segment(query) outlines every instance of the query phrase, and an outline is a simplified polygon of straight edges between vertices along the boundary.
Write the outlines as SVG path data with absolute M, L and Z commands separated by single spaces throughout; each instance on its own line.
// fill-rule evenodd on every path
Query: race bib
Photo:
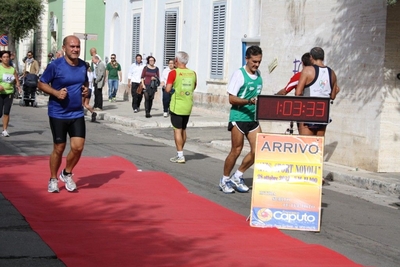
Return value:
M 10 74 L 3 74 L 2 81 L 6 83 L 11 83 L 13 82 L 15 78 L 14 75 Z

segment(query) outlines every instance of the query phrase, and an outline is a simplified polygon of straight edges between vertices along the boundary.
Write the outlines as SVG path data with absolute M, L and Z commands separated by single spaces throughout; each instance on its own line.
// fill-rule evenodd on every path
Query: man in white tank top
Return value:
M 339 91 L 337 84 L 337 80 L 335 72 L 324 64 L 324 50 L 318 46 L 311 49 L 310 54 L 313 65 L 311 66 L 304 67 L 301 73 L 300 79 L 295 94 L 297 96 L 322 97 L 329 98 L 333 100 L 335 99 L 336 95 Z M 327 124 L 312 124 L 304 122 L 299 122 L 299 135 L 311 135 L 324 136 Z

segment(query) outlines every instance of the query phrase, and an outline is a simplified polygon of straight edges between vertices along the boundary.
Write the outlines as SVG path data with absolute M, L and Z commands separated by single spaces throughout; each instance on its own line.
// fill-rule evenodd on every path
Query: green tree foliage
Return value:
M 395 5 L 397 2 L 397 0 L 387 0 L 387 5 L 391 6 L 389 5 Z
M 41 0 L 1 0 L 0 9 L 0 34 L 7 34 L 9 41 L 9 49 L 15 51 L 15 43 L 22 39 L 28 35 L 30 31 L 38 28 L 40 23 L 40 17 L 44 11 L 44 7 L 41 3 Z

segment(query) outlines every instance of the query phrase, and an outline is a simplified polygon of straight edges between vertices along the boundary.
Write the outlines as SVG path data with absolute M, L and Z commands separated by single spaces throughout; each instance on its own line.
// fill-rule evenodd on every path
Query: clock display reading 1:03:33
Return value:
M 329 118 L 330 98 L 310 97 L 266 95 L 259 95 L 257 100 L 256 117 L 257 120 L 272 120 L 295 121 L 304 122 L 325 123 L 329 123 Z

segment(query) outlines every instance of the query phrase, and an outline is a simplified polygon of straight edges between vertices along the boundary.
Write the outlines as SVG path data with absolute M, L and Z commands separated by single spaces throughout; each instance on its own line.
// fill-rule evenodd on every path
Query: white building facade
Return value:
M 161 70 L 167 60 L 180 50 L 186 51 L 190 56 L 188 67 L 196 71 L 198 75 L 198 86 L 195 97 L 196 104 L 225 110 L 229 108 L 226 91 L 226 87 L 232 73 L 243 64 L 244 52 L 248 45 L 259 44 L 263 50 L 263 61 L 260 68 L 264 81 L 263 94 L 273 94 L 284 87 L 298 66 L 294 62 L 316 45 L 325 49 L 325 63 L 335 70 L 341 91 L 331 108 L 332 123 L 328 126 L 325 142 L 325 161 L 378 172 L 400 172 L 400 152 L 400 105 L 400 87 L 396 74 L 400 72 L 400 38 L 398 34 L 400 6 L 386 7 L 386 0 L 366 1 L 332 1 L 318 0 L 312 1 L 236 0 L 113 0 L 106 3 L 105 56 L 115 53 L 123 69 L 123 81 L 127 83 L 127 72 L 137 53 L 156 57 L 156 64 Z M 289 123 L 262 121 L 263 132 L 284 133 L 288 127 Z M 275 60 L 277 67 L 270 73 L 267 66 Z
M 188 53 L 190 57 L 188 67 L 196 71 L 198 78 L 198 84 L 195 97 L 196 102 L 212 107 L 227 109 L 227 102 L 226 85 L 233 72 L 243 64 L 243 45 L 259 44 L 260 34 L 260 20 L 261 0 L 238 1 L 234 0 L 217 1 L 209 0 L 194 1 L 182 0 L 156 0 L 134 1 L 115 0 L 106 2 L 105 55 L 109 57 L 113 53 L 117 54 L 117 59 L 123 69 L 123 82 L 127 83 L 127 72 L 137 53 L 145 58 L 150 55 L 156 57 L 156 65 L 162 70 L 166 65 L 167 59 L 173 58 L 176 52 L 182 50 Z

